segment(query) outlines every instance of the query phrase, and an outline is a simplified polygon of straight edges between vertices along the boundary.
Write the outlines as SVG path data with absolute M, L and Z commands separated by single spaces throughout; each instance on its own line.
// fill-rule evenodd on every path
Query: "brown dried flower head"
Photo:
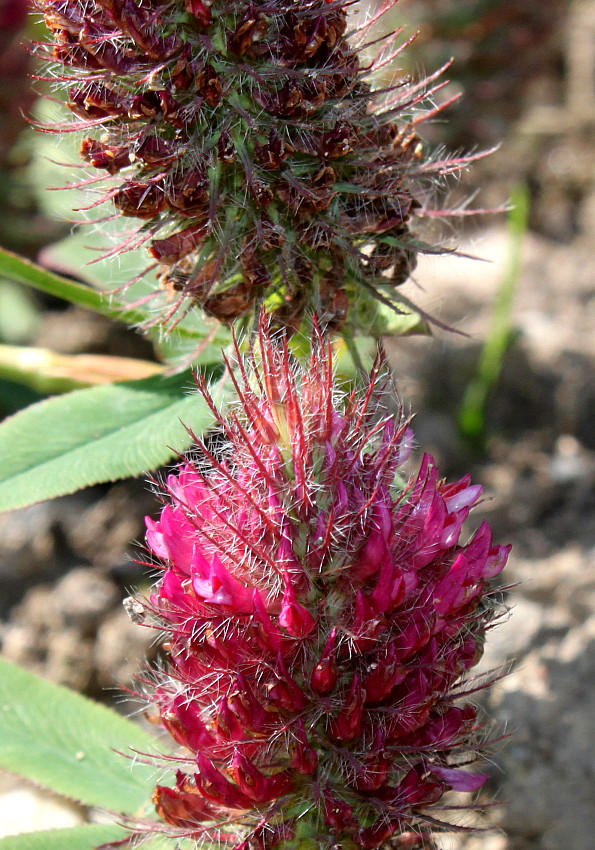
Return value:
M 393 4 L 392 0 L 350 30 L 348 8 L 358 3 L 329 0 L 37 0 L 54 40 L 41 49 L 58 67 L 58 75 L 68 85 L 69 107 L 77 119 L 52 128 L 85 131 L 80 155 L 110 181 L 101 199 L 112 203 L 120 215 L 140 221 L 120 247 L 125 251 L 145 243 L 163 287 L 155 293 L 162 320 L 169 323 L 194 304 L 228 324 L 263 302 L 289 327 L 298 327 L 305 310 L 315 310 L 327 326 L 340 327 L 354 298 L 363 288 L 373 294 L 388 286 L 389 298 L 415 265 L 416 250 L 410 235 L 411 217 L 424 212 L 425 181 L 463 167 L 469 159 L 438 160 L 425 159 L 415 126 L 435 110 L 418 112 L 425 99 L 444 83 L 434 84 L 438 73 L 418 83 L 401 77 L 384 88 L 374 88 L 374 75 L 396 57 L 405 45 L 397 45 L 398 32 L 380 40 L 372 50 L 371 26 Z

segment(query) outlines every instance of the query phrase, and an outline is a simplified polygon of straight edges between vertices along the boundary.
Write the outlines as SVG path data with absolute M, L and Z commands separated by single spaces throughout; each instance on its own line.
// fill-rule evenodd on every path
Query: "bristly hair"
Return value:
M 156 786 L 154 801 L 161 823 L 150 828 L 235 850 L 300 850 L 304 848 L 432 848 L 429 830 L 441 825 L 443 795 L 451 789 L 470 792 L 480 787 L 487 777 L 465 770 L 482 744 L 476 728 L 476 709 L 465 697 L 489 681 L 469 678 L 495 614 L 490 581 L 504 567 L 509 547 L 492 544 L 490 527 L 483 522 L 469 541 L 461 540 L 462 526 L 482 492 L 467 476 L 450 484 L 440 478 L 434 460 L 425 454 L 417 474 L 408 481 L 401 470 L 413 444 L 408 419 L 384 407 L 387 371 L 380 355 L 364 388 L 347 396 L 336 391 L 331 346 L 315 327 L 310 361 L 302 364 L 291 356 L 286 336 L 272 333 L 270 320 L 260 316 L 258 342 L 246 356 L 237 347 L 234 374 L 239 400 L 234 410 L 220 413 L 203 383 L 201 390 L 212 406 L 225 452 L 217 454 L 205 443 L 198 446 L 201 464 L 183 460 L 165 484 L 165 505 L 157 522 L 147 518 L 147 547 L 163 568 L 145 609 L 145 622 L 167 636 L 163 668 L 145 680 L 146 700 L 177 746 L 175 780 Z
M 359 0 L 72 0 L 36 0 L 54 39 L 37 49 L 52 65 L 52 76 L 68 88 L 68 106 L 75 120 L 39 129 L 86 132 L 80 148 L 83 161 L 109 182 L 96 203 L 111 202 L 118 214 L 141 222 L 111 254 L 146 246 L 161 284 L 154 292 L 156 321 L 171 327 L 194 305 L 227 324 L 265 304 L 281 324 L 294 331 L 306 312 L 317 312 L 324 327 L 341 328 L 355 300 L 376 296 L 398 308 L 402 303 L 397 289 L 415 267 L 417 252 L 439 250 L 411 236 L 412 220 L 423 217 L 431 194 L 427 188 L 438 176 L 464 169 L 472 157 L 438 159 L 427 156 L 417 135 L 418 125 L 448 105 L 432 106 L 432 98 L 446 83 L 439 78 L 444 68 L 418 82 L 393 74 L 386 85 L 379 78 L 412 39 L 397 43 L 401 31 L 373 39 L 376 23 L 397 1 L 388 0 L 350 31 L 348 12 Z

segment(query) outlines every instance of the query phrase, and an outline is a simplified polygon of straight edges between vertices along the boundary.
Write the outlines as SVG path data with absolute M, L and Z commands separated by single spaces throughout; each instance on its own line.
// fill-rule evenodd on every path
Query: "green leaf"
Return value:
M 91 701 L 72 691 L 44 680 L 0 658 L 0 767 L 81 803 L 123 813 L 137 813 L 151 795 L 155 772 L 153 768 L 122 755 L 133 751 L 154 752 L 155 739 L 135 724 L 110 709 Z
M 79 390 L 34 404 L 0 424 L 0 511 L 10 510 L 69 493 L 90 485 L 139 475 L 163 465 L 177 453 L 186 450 L 192 442 L 185 426 L 199 434 L 211 424 L 213 417 L 204 399 L 195 391 L 193 374 L 189 371 L 167 378 L 160 376 Z
M 98 845 L 123 839 L 127 833 L 123 828 L 113 824 L 89 824 L 68 828 L 34 832 L 0 838 L 0 850 L 94 850 Z
M 154 270 L 126 288 L 125 302 L 139 304 L 134 310 L 126 310 L 109 301 L 105 295 L 101 296 L 101 310 L 112 318 L 147 327 L 147 334 L 159 350 L 171 360 L 188 359 L 203 340 L 211 340 L 219 349 L 229 343 L 230 336 L 229 330 L 212 317 L 207 317 L 203 311 L 196 307 L 188 311 L 186 315 L 169 323 L 166 334 L 160 323 L 155 321 L 160 308 L 163 315 L 169 312 L 166 292 L 162 288 Z M 132 280 L 147 263 L 146 249 L 132 250 L 120 255 L 97 259 L 105 250 L 105 235 L 81 225 L 74 233 L 44 250 L 43 255 L 49 266 L 71 271 L 72 275 L 81 278 L 97 293 L 101 293 L 107 289 L 114 290 Z M 157 298 L 141 304 L 150 293 L 157 293 Z M 201 361 L 205 363 L 204 351 L 201 346 Z
M 142 312 L 111 307 L 109 301 L 105 296 L 91 288 L 75 282 L 47 270 L 9 251 L 0 248 L 0 277 L 23 284 L 112 318 L 130 324 L 140 323 L 146 319 L 146 315 Z
M 77 263 L 72 263 L 73 272 L 78 272 L 89 280 L 89 285 L 78 283 L 54 273 L 11 252 L 0 248 L 0 279 L 19 283 L 62 299 L 117 321 L 136 326 L 144 325 L 154 317 L 150 307 L 130 309 L 111 301 L 108 296 L 100 291 L 100 278 L 111 280 L 117 259 L 106 260 L 89 267 L 83 267 L 86 258 L 79 247 L 86 235 L 80 232 L 53 247 L 51 254 L 61 256 L 58 250 L 62 244 L 76 246 L 75 255 L 81 254 Z M 230 335 L 229 330 L 213 319 L 208 319 L 200 309 L 190 311 L 163 339 L 159 325 L 149 329 L 149 334 L 166 359 L 173 361 L 188 359 L 203 363 L 216 352 L 229 343 Z M 141 290 L 144 295 L 152 287 L 158 287 L 158 283 L 148 279 Z M 87 273 L 87 269 L 94 269 L 94 274 Z

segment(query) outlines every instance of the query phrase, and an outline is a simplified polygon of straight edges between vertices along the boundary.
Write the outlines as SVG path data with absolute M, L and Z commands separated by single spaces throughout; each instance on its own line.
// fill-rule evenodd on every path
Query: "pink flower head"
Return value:
M 503 568 L 509 548 L 493 544 L 485 522 L 468 541 L 461 542 L 461 527 L 482 491 L 466 477 L 450 485 L 441 480 L 432 457 L 424 455 L 418 473 L 406 483 L 399 471 L 412 445 L 408 422 L 383 407 L 386 365 L 379 357 L 365 390 L 342 398 L 334 383 L 331 346 L 316 335 L 308 365 L 301 365 L 290 355 L 286 341 L 276 339 L 262 320 L 257 351 L 239 359 L 234 373 L 240 403 L 228 416 L 216 414 L 226 445 L 216 458 L 203 444 L 166 482 L 167 502 L 158 521 L 148 520 L 147 544 L 164 569 L 148 605 L 168 635 L 167 662 L 151 700 L 157 705 L 162 725 L 181 747 L 180 770 L 171 785 L 158 785 L 154 799 L 158 813 L 176 835 L 202 836 L 235 849 L 300 846 L 374 848 L 391 839 L 396 847 L 432 847 L 424 833 L 424 818 L 447 790 L 474 791 L 486 778 L 463 770 L 461 753 L 473 746 L 474 707 L 456 700 L 457 687 L 476 662 L 492 612 L 487 599 L 489 580 Z

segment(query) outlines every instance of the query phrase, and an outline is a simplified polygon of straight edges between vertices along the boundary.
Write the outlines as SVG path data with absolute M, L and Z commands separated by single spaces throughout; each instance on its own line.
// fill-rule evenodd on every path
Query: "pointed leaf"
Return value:
M 85 285 L 80 284 L 49 271 L 9 251 L 0 248 L 0 277 L 20 283 L 117 320 L 131 324 L 140 323 L 146 319 L 146 315 L 138 311 L 113 308 L 106 296 Z
M 97 269 L 97 277 L 88 273 L 86 266 L 81 270 L 82 259 L 76 266 L 73 262 L 73 272 L 78 271 L 85 279 L 89 279 L 90 285 L 81 284 L 49 270 L 0 247 L 0 279 L 17 282 L 67 301 L 117 321 L 136 326 L 144 326 L 156 317 L 150 304 L 133 308 L 119 305 L 98 289 L 102 272 L 104 280 L 111 279 L 110 266 L 107 260 L 91 268 Z M 169 334 L 170 359 L 174 360 L 184 354 L 184 345 L 190 346 L 190 352 L 203 340 L 216 342 L 219 348 L 229 341 L 229 331 L 213 319 L 208 319 L 203 312 L 197 309 L 189 312 Z M 150 335 L 158 346 L 162 342 L 159 323 L 150 329 Z M 53 258 L 56 251 L 55 245 L 53 252 L 45 252 Z
M 89 824 L 68 828 L 34 832 L 10 836 L 0 839 L 0 850 L 93 850 L 100 844 L 120 840 L 126 837 L 126 831 L 121 827 L 114 824 Z
M 142 474 L 163 464 L 192 443 L 184 425 L 199 434 L 211 424 L 212 416 L 203 398 L 193 389 L 194 381 L 191 371 L 167 378 L 160 376 L 79 390 L 32 405 L 0 424 L 0 511 L 14 509 L 69 493 L 90 485 Z
M 150 798 L 155 769 L 122 755 L 133 751 L 150 752 L 155 750 L 155 739 L 135 724 L 115 712 L 72 691 L 44 680 L 0 658 L 0 767 L 84 804 L 127 813 L 136 813 Z

